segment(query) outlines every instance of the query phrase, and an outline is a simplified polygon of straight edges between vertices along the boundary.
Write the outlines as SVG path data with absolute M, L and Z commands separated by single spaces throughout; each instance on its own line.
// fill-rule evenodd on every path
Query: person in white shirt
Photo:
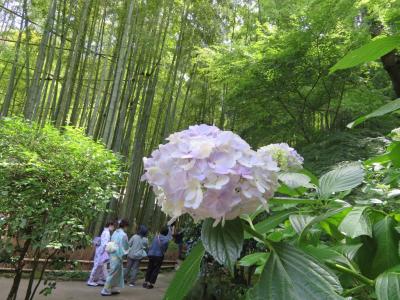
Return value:
M 106 245 L 111 241 L 111 234 L 114 230 L 115 226 L 114 222 L 107 222 L 101 236 L 94 239 L 94 243 L 96 247 L 93 268 L 90 275 L 89 279 L 87 283 L 88 286 L 100 286 L 104 285 L 106 279 L 108 274 L 107 267 L 107 263 L 109 260 L 109 254 L 105 251 Z

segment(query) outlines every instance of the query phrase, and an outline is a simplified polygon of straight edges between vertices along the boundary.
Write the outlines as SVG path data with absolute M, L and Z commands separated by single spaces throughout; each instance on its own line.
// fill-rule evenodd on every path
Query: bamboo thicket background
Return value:
M 111 207 L 115 215 L 146 224 L 155 229 L 165 222 L 165 217 L 154 202 L 154 197 L 148 185 L 139 180 L 143 172 L 142 158 L 149 155 L 171 133 L 199 123 L 215 124 L 222 129 L 236 131 L 255 148 L 271 142 L 285 141 L 293 145 L 311 144 L 326 135 L 344 129 L 346 124 L 355 117 L 368 112 L 394 97 L 392 87 L 386 71 L 380 64 L 329 74 L 329 68 L 353 48 L 371 39 L 371 25 L 373 20 L 390 20 L 381 27 L 388 31 L 395 29 L 390 18 L 378 16 L 387 12 L 375 8 L 374 1 L 322 0 L 296 0 L 286 1 L 264 0 L 0 0 L 0 117 L 18 115 L 41 124 L 51 123 L 60 128 L 65 125 L 80 127 L 89 135 L 105 144 L 123 157 L 127 174 L 125 186 L 121 190 L 121 198 L 112 200 Z M 387 9 L 388 17 L 394 9 Z M 105 216 L 99 218 L 98 227 Z
M 192 94 L 192 87 L 200 84 L 200 93 L 207 93 L 207 82 L 196 79 L 196 63 L 194 59 L 196 47 L 211 44 L 221 38 L 223 27 L 207 28 L 215 23 L 211 18 L 221 18 L 221 13 L 206 1 L 140 0 L 133 1 L 99 0 L 51 0 L 33 1 L 0 1 L 0 98 L 1 116 L 22 115 L 26 118 L 44 124 L 49 121 L 59 127 L 67 124 L 84 128 L 87 134 L 98 140 L 102 140 L 109 148 L 123 155 L 129 173 L 121 200 L 113 202 L 118 215 L 157 227 L 166 220 L 154 202 L 154 198 L 148 186 L 140 181 L 142 170 L 142 157 L 147 155 L 172 132 L 198 122 L 214 123 L 220 119 L 220 113 L 207 97 Z

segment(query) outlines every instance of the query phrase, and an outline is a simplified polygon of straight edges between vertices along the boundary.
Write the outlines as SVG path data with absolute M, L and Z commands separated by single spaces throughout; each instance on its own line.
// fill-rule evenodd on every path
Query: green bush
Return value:
M 95 142 L 89 138 L 84 136 L 80 130 L 67 127 L 60 131 L 48 124 L 43 128 L 16 118 L 11 119 L 7 118 L 0 120 L 0 201 L 1 213 L 0 224 L 2 239 L 0 246 L 3 259 L 8 252 L 8 259 L 14 264 L 16 273 L 15 280 L 19 280 L 23 259 L 29 250 L 33 253 L 35 259 L 44 256 L 53 257 L 58 253 L 86 246 L 90 239 L 85 230 L 89 224 L 100 212 L 104 212 L 108 203 L 118 189 L 118 184 L 122 176 L 118 158 L 101 144 Z

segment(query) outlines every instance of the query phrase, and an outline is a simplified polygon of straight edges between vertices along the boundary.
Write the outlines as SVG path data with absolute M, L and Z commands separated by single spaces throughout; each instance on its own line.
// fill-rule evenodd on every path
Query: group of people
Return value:
M 148 264 L 143 287 L 149 289 L 153 288 L 160 270 L 169 242 L 172 238 L 172 226 L 165 226 L 154 238 L 149 246 L 147 237 L 148 231 L 146 226 L 140 225 L 136 233 L 129 240 L 127 233 L 129 226 L 129 222 L 125 220 L 120 220 L 117 225 L 113 222 L 107 223 L 100 237 L 94 239 L 94 244 L 96 248 L 93 267 L 87 285 L 90 286 L 102 286 L 101 295 L 108 296 L 120 293 L 120 289 L 124 287 L 125 281 L 132 287 L 136 286 L 136 281 L 139 270 L 141 259 L 148 258 Z M 124 273 L 123 260 L 127 256 L 127 265 Z

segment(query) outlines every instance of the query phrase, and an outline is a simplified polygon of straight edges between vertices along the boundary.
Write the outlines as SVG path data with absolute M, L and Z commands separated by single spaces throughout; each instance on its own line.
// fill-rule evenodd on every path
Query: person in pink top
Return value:
M 105 227 L 100 237 L 94 239 L 94 243 L 96 247 L 93 268 L 90 275 L 89 279 L 87 283 L 88 286 L 100 286 L 104 285 L 106 279 L 108 274 L 107 267 L 107 263 L 109 260 L 109 255 L 105 249 L 107 244 L 111 241 L 111 234 L 114 230 L 115 226 L 114 222 L 107 222 Z

